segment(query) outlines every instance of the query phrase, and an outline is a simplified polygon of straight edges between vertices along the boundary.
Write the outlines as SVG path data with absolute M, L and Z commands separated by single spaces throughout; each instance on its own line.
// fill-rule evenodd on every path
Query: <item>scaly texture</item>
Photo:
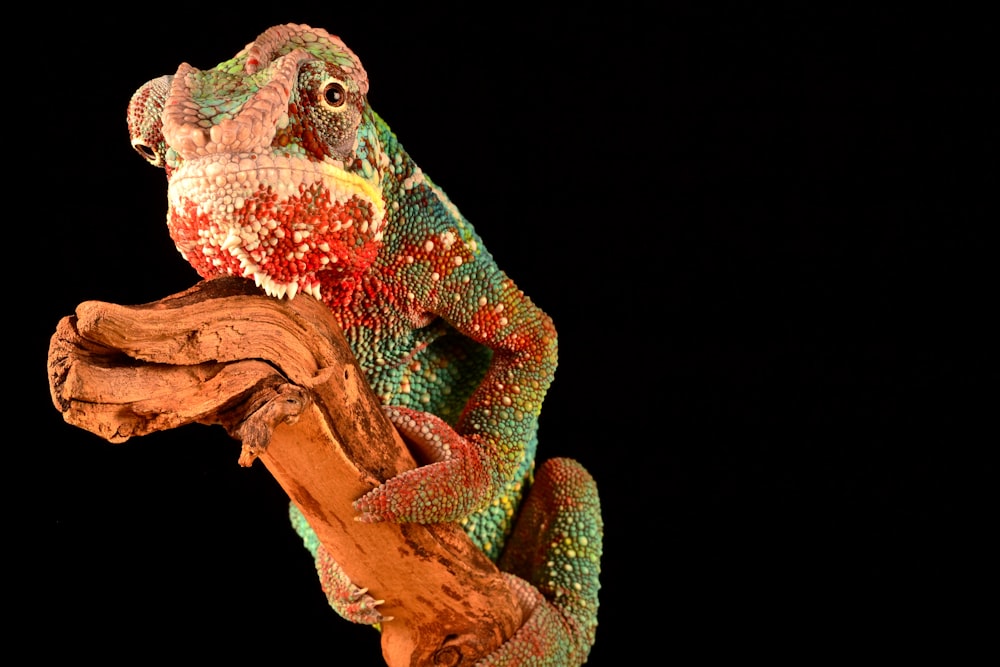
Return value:
M 356 501 L 360 521 L 431 522 L 460 521 L 476 544 L 507 571 L 512 588 L 536 609 L 528 623 L 484 664 L 493 665 L 575 665 L 586 661 L 596 630 L 602 531 L 599 500 L 592 478 L 573 460 L 547 461 L 533 481 L 538 417 L 556 367 L 557 337 L 552 322 L 495 263 L 470 223 L 413 161 L 367 101 L 368 78 L 359 60 L 337 37 L 308 26 L 291 24 L 270 28 L 230 60 L 203 72 L 183 63 L 175 74 L 154 79 L 136 91 L 127 110 L 132 146 L 153 165 L 165 168 L 168 180 L 168 230 L 179 251 L 203 278 L 234 274 L 253 280 L 271 296 L 290 299 L 303 292 L 325 302 L 337 318 L 370 384 L 422 465 L 391 479 Z M 317 541 L 310 527 L 293 508 L 291 521 L 313 555 L 330 604 L 349 621 L 373 624 L 388 621 L 377 612 L 379 602 L 351 583 Z

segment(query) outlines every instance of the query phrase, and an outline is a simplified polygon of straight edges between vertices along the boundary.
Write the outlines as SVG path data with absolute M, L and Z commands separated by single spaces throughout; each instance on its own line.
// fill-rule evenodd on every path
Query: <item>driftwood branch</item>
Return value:
M 415 465 L 403 441 L 382 414 L 329 310 L 314 299 L 302 297 L 289 302 L 265 297 L 245 281 L 227 278 L 204 282 L 183 293 L 137 307 L 91 301 L 79 305 L 74 316 L 62 318 L 51 340 L 48 361 L 51 397 L 66 421 L 112 442 L 193 423 L 221 425 L 243 444 L 239 464 L 250 465 L 259 458 L 310 522 L 322 543 L 355 582 L 385 602 L 380 611 L 394 619 L 382 626 L 383 657 L 389 665 L 470 665 L 497 647 L 521 625 L 526 612 L 494 566 L 454 524 L 366 524 L 355 521 L 351 502 L 385 480 Z M 331 610 L 331 622 L 342 622 Z

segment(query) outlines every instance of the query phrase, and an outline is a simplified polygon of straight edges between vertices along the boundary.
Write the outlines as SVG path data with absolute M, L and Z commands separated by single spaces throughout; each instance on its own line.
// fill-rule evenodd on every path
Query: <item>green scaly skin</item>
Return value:
M 283 299 L 306 293 L 330 306 L 386 413 L 425 464 L 391 479 L 354 502 L 360 521 L 460 522 L 474 542 L 503 570 L 513 590 L 535 610 L 530 618 L 484 665 L 578 665 L 585 662 L 596 635 L 602 526 L 597 488 L 588 472 L 572 459 L 552 459 L 534 469 L 538 416 L 556 367 L 557 337 L 552 322 L 497 266 L 475 231 L 446 196 L 409 157 L 384 121 L 367 104 L 368 77 L 358 58 L 336 37 L 308 26 L 291 24 L 270 28 L 230 60 L 203 72 L 182 63 L 176 74 L 152 80 L 138 89 L 129 104 L 128 119 L 133 146 L 151 163 L 165 169 L 168 181 L 168 229 L 179 251 L 203 278 L 234 274 L 254 280 L 267 294 Z M 350 582 L 294 507 L 291 521 L 312 554 L 330 603 L 346 619 L 371 625 L 389 621 L 378 612 L 379 602 Z

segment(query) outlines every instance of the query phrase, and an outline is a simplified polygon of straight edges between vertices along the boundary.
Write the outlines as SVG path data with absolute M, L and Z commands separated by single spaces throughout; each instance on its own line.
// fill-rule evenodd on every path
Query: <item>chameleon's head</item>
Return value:
M 323 299 L 322 290 L 359 275 L 373 261 L 383 236 L 385 207 L 378 178 L 380 154 L 366 100 L 367 76 L 357 57 L 335 36 L 301 24 L 270 28 L 234 57 L 210 70 L 199 71 L 184 63 L 174 75 L 151 80 L 136 91 L 128 107 L 128 123 L 133 147 L 152 164 L 164 167 L 168 178 L 168 228 L 179 251 L 203 278 L 232 274 L 254 279 L 270 295 L 292 297 L 302 291 Z

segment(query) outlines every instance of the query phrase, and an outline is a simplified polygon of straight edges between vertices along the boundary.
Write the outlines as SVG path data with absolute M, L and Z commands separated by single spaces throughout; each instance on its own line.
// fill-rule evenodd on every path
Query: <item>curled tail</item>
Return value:
M 507 642 L 480 663 L 485 667 L 513 666 L 562 667 L 581 665 L 586 661 L 596 636 L 600 565 L 602 553 L 603 524 L 597 487 L 589 473 L 573 459 L 557 458 L 545 462 L 538 470 L 529 493 L 521 507 L 517 522 L 497 565 L 507 574 L 513 590 L 534 609 L 526 624 Z

